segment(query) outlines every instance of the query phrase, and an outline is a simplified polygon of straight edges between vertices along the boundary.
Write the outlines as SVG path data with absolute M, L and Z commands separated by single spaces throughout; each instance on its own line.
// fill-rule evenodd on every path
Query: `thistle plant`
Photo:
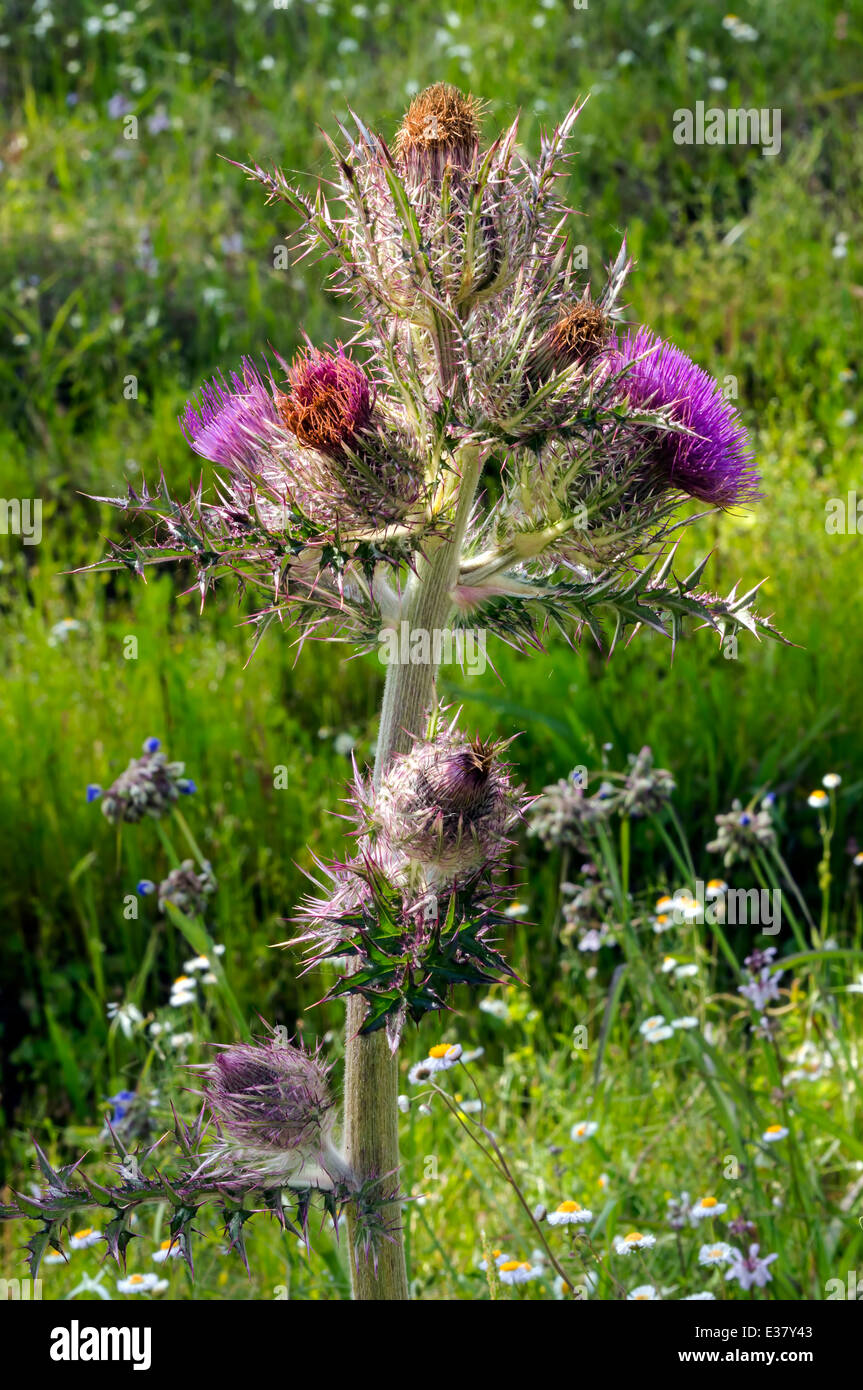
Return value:
M 676 536 L 694 518 L 687 502 L 728 509 L 758 496 L 751 450 L 740 416 L 708 374 L 646 328 L 627 325 L 622 295 L 631 264 L 624 241 L 601 283 L 589 283 L 576 269 L 562 187 L 579 106 L 572 107 L 530 160 L 518 147 L 518 121 L 484 145 L 480 102 L 440 83 L 415 97 L 390 145 L 354 116 L 352 131 L 340 126 L 331 182 L 307 194 L 277 169 L 237 166 L 295 222 L 297 256 L 317 255 L 329 264 L 334 292 L 348 298 L 352 340 L 333 349 L 306 345 L 290 363 L 244 361 L 203 387 L 180 421 L 191 448 L 214 466 L 214 481 L 178 501 L 163 480 L 108 502 L 147 524 L 93 568 L 144 568 L 176 559 L 191 565 L 202 601 L 226 577 L 251 597 L 255 646 L 274 621 L 291 627 L 300 640 L 326 636 L 368 651 L 391 629 L 426 637 L 455 627 L 478 627 L 523 650 L 538 651 L 550 626 L 609 647 L 644 626 L 677 641 L 688 618 L 720 635 L 778 633 L 752 606 L 755 590 L 718 597 L 701 587 L 704 561 L 684 576 L 673 573 Z M 445 723 L 438 703 L 434 647 L 422 659 L 388 666 L 373 773 L 355 778 L 356 843 L 349 858 L 317 867 L 319 890 L 299 910 L 309 967 L 324 959 L 348 962 L 327 997 L 347 999 L 343 1162 L 358 1191 L 378 1184 L 382 1240 L 372 1239 L 355 1200 L 347 1209 L 354 1247 L 374 1254 L 353 1268 L 356 1299 L 404 1299 L 408 1286 L 398 1222 L 398 1048 L 404 1024 L 444 1008 L 455 983 L 484 986 L 511 973 L 495 941 L 504 920 L 496 872 L 524 804 L 500 746 Z M 284 1083 L 311 1094 L 313 1061 L 250 1065 L 231 1051 L 215 1064 L 210 1094 L 228 1132 L 242 1138 L 240 1167 L 266 1135 L 287 1135 L 266 1113 Z M 167 768 L 133 768 L 104 797 L 113 818 L 135 819 L 151 797 L 184 790 Z M 652 808 L 667 790 L 641 761 L 618 792 L 629 814 Z M 332 1113 L 314 1101 L 316 1143 Z

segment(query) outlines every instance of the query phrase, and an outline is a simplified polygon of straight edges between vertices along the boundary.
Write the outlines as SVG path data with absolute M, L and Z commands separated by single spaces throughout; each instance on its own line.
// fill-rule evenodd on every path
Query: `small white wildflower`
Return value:
M 789 1129 L 778 1124 L 775 1124 L 768 1127 L 762 1135 L 762 1141 L 765 1143 L 774 1143 L 779 1142 L 788 1136 Z
M 502 1283 L 512 1285 L 525 1283 L 538 1277 L 541 1271 L 535 1269 L 529 1262 L 510 1260 L 498 1265 L 498 1274 Z
M 591 1121 L 585 1121 L 574 1124 L 570 1132 L 570 1139 L 576 1142 L 584 1142 L 593 1136 L 598 1131 L 598 1123 Z
M 698 1261 L 699 1265 L 710 1267 L 721 1266 L 730 1263 L 734 1258 L 734 1253 L 732 1247 L 723 1241 L 714 1243 L 702 1245 L 699 1251 Z
M 70 1235 L 69 1242 L 70 1249 L 75 1250 L 88 1248 L 98 1243 L 104 1239 L 102 1232 L 94 1228 L 86 1227 Z
M 576 1202 L 568 1200 L 559 1204 L 555 1211 L 549 1212 L 547 1218 L 549 1225 L 554 1226 L 573 1224 L 585 1224 L 593 1221 L 593 1213 Z
M 633 1230 L 622 1236 L 615 1237 L 613 1244 L 615 1252 L 620 1255 L 627 1255 L 637 1249 L 651 1249 L 657 1241 L 654 1236 Z
M 723 1215 L 727 1210 L 727 1204 L 722 1203 L 712 1196 L 705 1196 L 697 1201 L 692 1207 L 689 1214 L 691 1222 L 696 1223 L 702 1220 Z

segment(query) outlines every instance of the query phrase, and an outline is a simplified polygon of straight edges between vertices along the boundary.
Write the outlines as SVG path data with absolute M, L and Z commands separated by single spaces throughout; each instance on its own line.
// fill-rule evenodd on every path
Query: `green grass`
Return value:
M 145 900 L 136 919 L 124 915 L 126 896 L 167 862 L 155 825 L 126 828 L 122 846 L 83 792 L 88 781 L 107 783 L 155 732 L 200 786 L 187 817 L 220 882 L 209 922 L 241 1008 L 339 1042 L 337 1010 L 306 1011 L 323 990 L 280 950 L 313 852 L 338 852 L 350 740 L 363 762 L 373 746 L 381 667 L 317 645 L 297 654 L 289 634 L 269 634 L 251 663 L 243 612 L 228 595 L 212 597 L 203 616 L 171 580 L 71 576 L 102 553 L 120 518 L 81 494 L 109 495 L 161 467 L 175 489 L 197 477 L 175 417 L 202 378 L 270 345 L 289 355 L 305 329 L 316 342 L 344 333 L 320 265 L 275 269 L 274 256 L 293 230 L 218 154 L 326 176 L 325 130 L 350 107 L 391 136 L 410 93 L 434 79 L 456 80 L 486 98 L 489 133 L 522 109 L 525 147 L 580 94 L 592 93 L 579 125 L 570 189 L 595 280 L 626 229 L 636 260 L 631 315 L 671 337 L 719 378 L 731 377 L 756 442 L 765 498 L 747 516 L 705 520 L 685 540 L 686 560 L 714 546 L 709 582 L 720 591 L 768 576 L 761 603 L 796 646 L 742 644 L 731 662 L 700 632 L 675 653 L 647 634 L 613 657 L 552 642 L 546 658 L 492 652 L 500 680 L 448 674 L 447 692 L 477 728 L 511 733 L 532 792 L 614 743 L 613 760 L 648 741 L 679 782 L 675 804 L 697 857 L 732 796 L 779 789 L 785 855 L 810 902 L 818 901 L 821 844 L 804 796 L 828 768 L 842 772 L 829 915 L 839 945 L 860 945 L 844 845 L 858 830 L 862 779 L 859 537 L 827 535 L 824 504 L 858 486 L 861 439 L 860 14 L 837 3 L 754 4 L 741 16 L 761 31 L 757 43 L 738 42 L 722 27 L 723 5 L 452 5 L 244 4 L 192 0 L 180 10 L 152 1 L 112 33 L 100 5 L 57 6 L 46 38 L 28 5 L 7 6 L 2 87 L 0 238 L 0 449 L 3 496 L 42 498 L 44 539 L 37 547 L 0 535 L 3 687 L 0 703 L 0 972 L 8 1004 L 2 1021 L 6 1172 L 21 1185 L 25 1130 L 35 1129 L 64 1156 L 99 1132 L 102 1098 L 155 1072 L 163 1101 L 176 1087 L 170 1068 L 107 1028 L 106 1004 L 134 996 L 145 1014 L 158 1013 L 189 949 Z M 514 872 L 530 885 L 531 922 L 514 924 L 508 953 L 525 981 L 505 1026 L 464 1000 L 456 1034 L 488 1048 L 479 1070 L 496 1131 L 535 1201 L 572 1193 L 603 1213 L 594 1183 L 603 1170 L 611 1179 L 602 1239 L 638 1220 L 658 1231 L 667 1190 L 717 1187 L 723 1153 L 752 1153 L 755 1120 L 733 1085 L 740 1076 L 766 1119 L 772 1074 L 727 998 L 731 981 L 706 964 L 685 1006 L 716 1023 L 718 1082 L 684 1037 L 665 1055 L 640 1046 L 640 990 L 654 988 L 650 954 L 640 947 L 610 1015 L 598 1085 L 594 1044 L 583 1055 L 569 1045 L 575 1022 L 603 1018 L 611 970 L 587 981 L 580 958 L 555 932 L 558 868 L 527 842 Z M 740 1191 L 778 1260 L 776 1292 L 814 1298 L 859 1256 L 859 1228 L 841 1212 L 853 1147 L 853 1084 L 838 1063 L 795 1116 L 796 1186 L 787 1221 L 771 1207 L 786 1170 L 774 1159 Z M 404 1122 L 407 1187 L 420 1194 L 426 1156 L 439 1164 L 426 1204 L 408 1207 L 412 1274 L 426 1297 L 483 1297 L 478 1232 L 529 1251 L 531 1239 L 511 1196 L 435 1101 L 431 1118 L 410 1111 Z M 250 1244 L 253 1284 L 207 1246 L 195 1297 L 267 1297 L 287 1279 L 294 1297 L 340 1297 L 347 1285 L 342 1253 L 325 1236 L 311 1263 L 256 1222 Z M 672 113 L 697 101 L 782 109 L 782 153 L 773 160 L 745 148 L 675 146 Z M 805 966 L 788 1022 L 788 1050 L 811 1034 L 853 1038 L 852 963 Z M 641 888 L 651 893 L 679 880 L 665 841 L 651 839 Z M 598 1142 L 572 1150 L 564 1136 L 592 1099 L 603 1120 Z M 201 1045 L 235 1027 L 217 1000 L 194 1026 Z M 139 120 L 135 140 L 106 106 L 122 92 Z M 47 1276 L 67 1292 L 91 1255 Z M 152 132 L 146 121 L 164 109 L 172 127 Z M 677 1254 L 661 1241 L 667 1287 Z M 275 789 L 275 768 L 288 768 L 288 790 Z

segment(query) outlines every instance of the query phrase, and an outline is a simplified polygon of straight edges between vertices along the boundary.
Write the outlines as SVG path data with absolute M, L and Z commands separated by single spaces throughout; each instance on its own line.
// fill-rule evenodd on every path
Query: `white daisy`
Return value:
M 699 1265 L 711 1267 L 724 1265 L 731 1262 L 734 1258 L 734 1253 L 731 1246 L 724 1242 L 703 1245 L 699 1251 L 698 1261 Z
M 582 1224 L 591 1222 L 593 1218 L 593 1213 L 576 1202 L 567 1200 L 560 1203 L 554 1211 L 549 1213 L 547 1218 L 549 1225 L 556 1226 L 570 1224 Z
M 713 1195 L 700 1198 L 692 1207 L 689 1214 L 691 1222 L 696 1223 L 702 1220 L 723 1215 L 727 1210 L 727 1204 L 721 1203 Z
M 728 891 L 728 886 L 726 882 L 720 879 L 711 879 L 706 886 L 705 895 L 707 899 L 712 900 L 720 897 Z
M 511 1260 L 498 1265 L 498 1273 L 501 1280 L 504 1284 L 511 1285 L 525 1283 L 537 1277 L 541 1273 L 528 1262 Z
M 658 1015 L 650 1017 L 643 1021 L 639 1028 L 640 1035 L 647 1037 L 654 1030 L 667 1024 L 664 1016 Z
M 638 1286 L 627 1295 L 627 1301 L 657 1301 L 659 1296 L 654 1286 L 648 1285 Z
M 775 1124 L 768 1127 L 762 1135 L 762 1141 L 766 1143 L 774 1143 L 779 1142 L 789 1135 L 789 1129 L 778 1124 Z
M 182 1256 L 182 1244 L 178 1239 L 174 1238 L 173 1243 L 170 1238 L 161 1242 L 160 1249 L 152 1254 L 152 1260 L 157 1263 L 162 1263 L 171 1258 L 177 1258 Z
M 408 1077 L 411 1084 L 421 1084 L 426 1081 L 437 1072 L 449 1069 L 457 1064 L 462 1056 L 462 1047 L 458 1044 L 438 1044 L 431 1048 L 426 1058 L 412 1067 L 409 1072 Z
M 119 1293 L 132 1294 L 160 1292 L 169 1287 L 168 1280 L 160 1280 L 156 1274 L 148 1273 L 146 1274 L 132 1274 L 123 1279 L 118 1280 L 116 1286 Z
M 499 1249 L 491 1251 L 493 1261 L 497 1267 L 507 1263 L 511 1262 L 512 1258 L 509 1254 L 505 1253 Z M 479 1268 L 484 1271 L 489 1267 L 486 1258 L 479 1262 Z
M 593 1136 L 598 1131 L 598 1123 L 590 1121 L 583 1121 L 573 1125 L 570 1132 L 570 1139 L 576 1142 L 584 1142 Z
M 819 788 L 813 791 L 808 798 L 808 805 L 814 809 L 822 809 L 828 804 L 829 798 L 827 792 Z
M 688 963 L 677 966 L 674 973 L 676 979 L 681 979 L 692 978 L 698 975 L 699 971 L 699 966 L 695 963 Z
M 673 1035 L 673 1029 L 668 1026 L 663 1026 L 655 1029 L 644 1037 L 645 1044 L 653 1045 L 672 1037 Z
M 656 1241 L 654 1236 L 633 1230 L 622 1236 L 616 1236 L 613 1243 L 616 1254 L 625 1255 L 636 1249 L 648 1249 L 653 1247 Z
M 686 1296 L 680 1301 L 715 1301 L 715 1295 L 710 1292 L 705 1291 Z
M 698 1027 L 698 1019 L 693 1016 L 685 1016 L 671 1020 L 671 1027 L 676 1030 L 679 1029 L 689 1030 Z
M 96 1244 L 104 1238 L 101 1232 L 97 1229 L 88 1227 L 71 1234 L 69 1241 L 70 1248 L 74 1250 L 88 1248 Z
M 836 788 L 842 783 L 842 776 L 836 773 L 826 773 L 822 779 L 822 786 L 831 790 Z

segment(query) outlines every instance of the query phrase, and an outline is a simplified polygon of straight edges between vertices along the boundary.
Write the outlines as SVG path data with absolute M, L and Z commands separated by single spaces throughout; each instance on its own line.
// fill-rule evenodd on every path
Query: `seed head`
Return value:
M 549 368 L 558 370 L 576 363 L 585 365 L 606 347 L 610 334 L 610 323 L 600 307 L 588 299 L 583 299 L 561 316 L 545 335 L 540 346 L 540 352 L 544 346 Z
M 409 178 L 420 180 L 427 178 L 439 183 L 447 164 L 466 173 L 471 167 L 478 151 L 481 105 L 472 95 L 465 96 L 457 87 L 444 83 L 437 83 L 420 92 L 411 102 L 395 140 L 395 152 L 400 165 Z

